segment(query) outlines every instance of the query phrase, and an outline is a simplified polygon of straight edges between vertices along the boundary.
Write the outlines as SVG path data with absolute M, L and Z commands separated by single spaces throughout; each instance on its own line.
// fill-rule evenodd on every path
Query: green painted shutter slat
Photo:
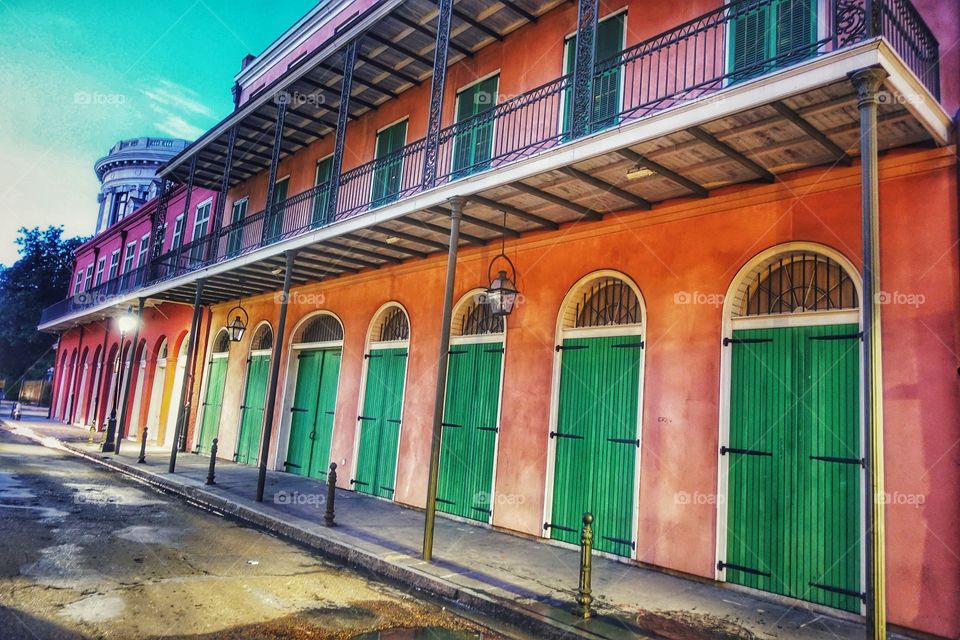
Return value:
M 499 412 L 502 360 L 502 350 L 491 349 L 490 343 L 459 344 L 457 349 L 462 352 L 458 357 L 449 359 L 444 416 L 444 423 L 457 425 L 462 428 L 445 429 L 442 435 L 438 495 L 443 501 L 438 501 L 438 509 L 458 516 L 487 522 L 492 512 L 491 503 L 496 437 Z
M 284 179 L 276 182 L 273 194 L 273 202 L 267 217 L 267 240 L 275 240 L 281 236 L 283 229 L 284 212 L 281 204 L 286 200 L 288 195 L 289 179 Z
M 248 374 L 241 413 L 241 419 L 236 456 L 237 462 L 244 464 L 256 464 L 259 456 L 270 360 L 270 356 L 251 356 L 248 367 Z
M 200 452 L 209 453 L 213 438 L 217 436 L 221 413 L 227 362 L 227 358 L 218 358 L 211 361 L 208 370 L 207 384 L 202 421 L 197 447 Z
M 728 459 L 728 510 L 726 563 L 766 572 L 765 576 L 728 567 L 726 580 L 758 589 L 856 612 L 860 610 L 859 598 L 812 587 L 811 583 L 860 592 L 860 465 L 817 460 L 813 457 L 859 458 L 859 341 L 809 339 L 813 337 L 858 331 L 855 325 L 841 325 L 734 331 L 734 338 L 755 341 L 734 343 L 731 368 L 730 447 L 771 452 L 771 456 L 730 455 Z
M 776 0 L 770 4 L 743 12 L 731 21 L 729 64 L 733 82 L 755 77 L 781 66 L 791 64 L 812 54 L 817 40 L 817 0 Z
M 499 76 L 495 76 L 474 84 L 460 92 L 457 97 L 456 116 L 456 123 L 465 123 L 462 130 L 458 130 L 454 138 L 453 149 L 453 165 L 454 177 L 461 177 L 487 168 L 493 151 L 494 122 L 492 112 L 485 117 L 475 117 L 492 110 L 496 106 Z
M 402 149 L 405 144 L 407 125 L 408 121 L 404 120 L 377 133 L 375 152 L 375 159 L 383 159 L 375 163 L 372 180 L 372 189 L 371 208 L 381 206 L 397 199 L 402 179 L 403 158 L 396 156 L 385 158 L 389 155 Z
M 585 349 L 562 349 L 557 431 L 574 437 L 554 439 L 556 449 L 553 494 L 551 538 L 578 544 L 583 512 L 590 511 L 594 516 L 595 549 L 625 556 L 632 554 L 637 447 L 623 444 L 620 440 L 636 440 L 641 367 L 639 350 L 613 347 L 637 341 L 633 336 L 564 339 L 563 347 L 590 346 Z
M 393 498 L 403 401 L 404 383 L 407 358 L 394 356 L 406 355 L 407 348 L 374 349 L 367 360 L 368 366 L 360 433 L 357 465 L 354 482 L 356 490 L 387 498 Z

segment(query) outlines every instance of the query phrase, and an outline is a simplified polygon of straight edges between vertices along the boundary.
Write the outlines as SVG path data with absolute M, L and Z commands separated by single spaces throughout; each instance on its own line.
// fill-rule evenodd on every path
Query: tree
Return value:
M 62 227 L 52 226 L 45 228 L 20 228 L 16 240 L 21 257 L 10 267 L 0 266 L 0 353 L 0 377 L 8 380 L 8 395 L 23 377 L 38 378 L 53 364 L 52 346 L 56 337 L 36 330 L 42 310 L 66 296 L 72 274 L 74 250 L 84 242 L 83 238 L 64 239 Z

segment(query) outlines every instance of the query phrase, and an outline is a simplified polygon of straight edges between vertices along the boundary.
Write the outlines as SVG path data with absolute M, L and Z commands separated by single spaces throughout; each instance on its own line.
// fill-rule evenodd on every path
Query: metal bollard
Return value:
M 140 464 L 146 463 L 146 445 L 148 433 L 148 430 L 146 426 L 144 426 L 141 435 L 141 439 L 139 456 L 137 462 Z
M 207 477 L 205 484 L 208 485 L 215 485 L 215 472 L 216 458 L 218 447 L 218 438 L 213 438 L 211 446 L 210 459 Z
M 324 517 L 324 522 L 325 526 L 330 527 L 336 526 L 334 520 L 335 492 L 337 477 L 336 471 L 337 465 L 335 462 L 331 462 L 327 482 L 327 492 L 326 509 Z
M 581 559 L 579 593 L 577 598 L 578 608 L 576 612 L 582 619 L 589 619 L 592 615 L 591 606 L 593 599 L 591 593 L 591 580 L 593 533 L 592 527 L 593 519 L 592 513 L 586 512 L 583 516 L 583 525 L 581 541 Z
M 92 424 L 89 429 L 89 435 L 87 443 L 89 445 L 93 445 L 94 443 L 94 435 L 96 431 L 96 427 Z

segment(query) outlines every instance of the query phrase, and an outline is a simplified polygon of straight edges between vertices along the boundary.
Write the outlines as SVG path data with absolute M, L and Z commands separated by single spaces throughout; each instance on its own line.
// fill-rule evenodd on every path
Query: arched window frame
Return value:
M 395 301 L 391 301 L 381 305 L 373 315 L 367 333 L 365 353 L 369 353 L 370 349 L 409 346 L 412 329 L 409 314 L 403 305 Z M 385 323 L 390 319 L 391 314 L 401 313 L 406 322 L 407 330 L 407 338 L 395 340 L 382 340 L 382 329 Z

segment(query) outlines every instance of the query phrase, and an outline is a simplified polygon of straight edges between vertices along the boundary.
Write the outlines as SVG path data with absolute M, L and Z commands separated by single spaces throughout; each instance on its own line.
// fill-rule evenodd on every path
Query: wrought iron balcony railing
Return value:
M 909 0 L 830 0 L 827 15 L 802 15 L 792 23 L 790 37 L 759 37 L 762 44 L 744 53 L 737 41 L 737 29 L 748 30 L 752 22 L 766 20 L 769 11 L 810 10 L 810 0 L 740 0 L 723 6 L 596 62 L 592 82 L 593 99 L 588 134 L 649 116 L 678 105 L 707 99 L 728 86 L 774 72 L 788 65 L 878 36 L 884 36 L 922 83 L 939 99 L 938 42 Z M 42 324 L 96 303 L 103 297 L 121 295 L 149 283 L 165 281 L 348 218 L 472 174 L 507 165 L 574 140 L 571 131 L 574 74 L 567 74 L 440 130 L 435 181 L 428 185 L 423 175 L 428 139 L 422 137 L 391 153 L 342 173 L 335 199 L 329 181 L 155 258 L 149 274 L 140 269 L 95 289 L 52 306 L 43 313 Z

